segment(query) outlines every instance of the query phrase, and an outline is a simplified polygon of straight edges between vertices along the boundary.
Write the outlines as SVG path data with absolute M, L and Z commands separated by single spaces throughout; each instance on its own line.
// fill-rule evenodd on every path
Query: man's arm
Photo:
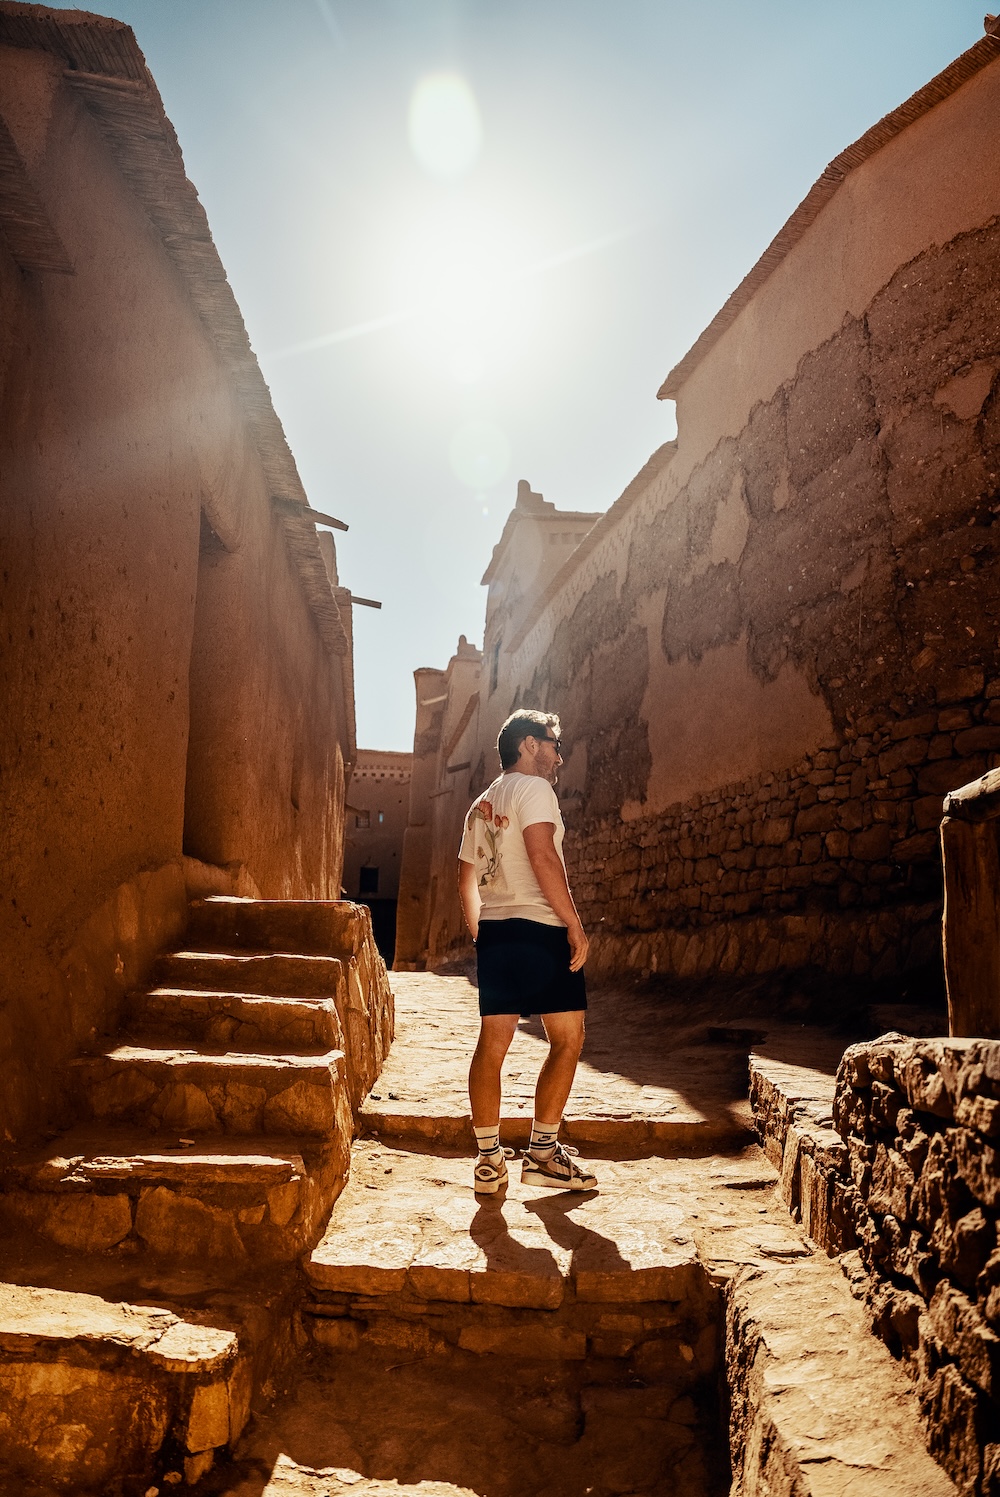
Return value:
M 465 921 L 474 941 L 478 936 L 481 900 L 476 877 L 476 869 L 473 863 L 459 859 L 458 868 L 458 889 Z
M 554 844 L 555 826 L 552 822 L 542 822 L 523 827 L 523 839 L 531 867 L 543 895 L 556 916 L 566 924 L 571 950 L 570 970 L 575 972 L 581 969 L 586 961 L 589 944 L 569 889 L 565 869 Z

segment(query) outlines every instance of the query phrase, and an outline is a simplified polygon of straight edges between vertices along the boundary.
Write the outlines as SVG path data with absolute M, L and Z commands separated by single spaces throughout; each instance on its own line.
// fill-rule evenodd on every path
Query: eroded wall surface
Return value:
M 130 190 L 92 116 L 64 81 L 64 60 L 39 49 L 0 46 L 0 110 L 30 185 L 72 263 L 72 275 L 24 267 L 0 231 L 0 557 L 0 700 L 0 850 L 5 874 L 0 929 L 0 1139 L 21 1136 L 59 1117 L 61 1060 L 116 1027 L 124 991 L 142 977 L 156 949 L 181 933 L 185 918 L 184 852 L 215 863 L 239 862 L 265 895 L 338 896 L 340 887 L 344 720 L 341 679 L 323 647 L 293 570 L 233 381 L 157 232 Z
M 998 531 L 1000 452 L 1000 178 L 981 164 L 997 159 L 1000 61 L 987 61 L 858 165 L 677 390 L 678 444 L 661 450 L 596 528 L 503 654 L 501 688 L 481 719 L 491 725 L 522 703 L 561 712 L 567 747 L 561 785 L 573 886 L 595 942 L 589 969 L 751 973 L 815 963 L 829 970 L 886 976 L 935 958 L 940 914 L 939 822 L 943 794 L 1000 761 Z

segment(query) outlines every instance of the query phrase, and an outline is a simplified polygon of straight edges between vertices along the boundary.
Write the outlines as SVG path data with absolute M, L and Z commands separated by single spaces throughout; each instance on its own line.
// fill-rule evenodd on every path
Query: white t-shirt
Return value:
M 565 830 L 555 790 L 543 777 L 513 772 L 501 774 L 474 802 L 468 814 L 459 854 L 460 860 L 474 864 L 482 903 L 481 920 L 526 919 L 549 925 L 566 926 L 548 904 L 532 870 L 523 839 L 523 828 L 545 822 L 555 825 L 554 846 L 565 868 L 562 846 Z

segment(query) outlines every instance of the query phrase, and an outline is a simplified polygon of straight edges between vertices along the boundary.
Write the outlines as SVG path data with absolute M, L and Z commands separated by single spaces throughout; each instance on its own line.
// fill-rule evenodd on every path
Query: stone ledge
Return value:
M 250 1379 L 234 1332 L 184 1321 L 168 1310 L 108 1302 L 91 1295 L 7 1284 L 0 1286 L 0 1432 L 5 1470 L 68 1492 L 103 1491 L 123 1480 L 141 1482 L 151 1473 L 158 1453 L 168 1444 L 180 1451 L 179 1462 L 189 1476 L 209 1468 L 216 1452 L 237 1440 L 249 1414 Z
M 954 1497 L 955 1486 L 925 1450 L 915 1391 L 885 1347 L 874 1337 L 838 1266 L 818 1257 L 787 1268 L 742 1270 L 730 1286 L 727 1318 L 727 1368 L 731 1397 L 732 1497 L 760 1497 L 774 1492 L 802 1497 Z
M 750 1059 L 750 1096 L 757 1133 L 769 1162 L 779 1171 L 778 1193 L 807 1235 L 830 1255 L 848 1251 L 858 1245 L 854 1225 L 854 1200 L 846 1145 L 832 1125 L 836 1079 L 831 1070 L 787 1063 L 758 1053 Z M 824 1058 L 827 1066 L 832 1066 L 832 1049 Z

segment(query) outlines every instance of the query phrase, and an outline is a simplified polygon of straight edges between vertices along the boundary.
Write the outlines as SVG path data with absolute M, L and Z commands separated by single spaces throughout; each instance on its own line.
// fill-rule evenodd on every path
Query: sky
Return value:
M 473 0 L 111 0 L 101 9 L 133 26 L 178 137 L 312 505 L 350 524 L 336 536 L 341 583 L 384 607 L 354 609 L 358 745 L 395 750 L 412 748 L 415 668 L 446 665 L 461 632 L 481 646 L 486 592 L 479 584 L 522 477 L 561 509 L 606 510 L 658 445 L 675 435 L 672 402 L 657 402 L 656 389 L 753 264 L 831 158 L 983 35 L 983 0 Z

